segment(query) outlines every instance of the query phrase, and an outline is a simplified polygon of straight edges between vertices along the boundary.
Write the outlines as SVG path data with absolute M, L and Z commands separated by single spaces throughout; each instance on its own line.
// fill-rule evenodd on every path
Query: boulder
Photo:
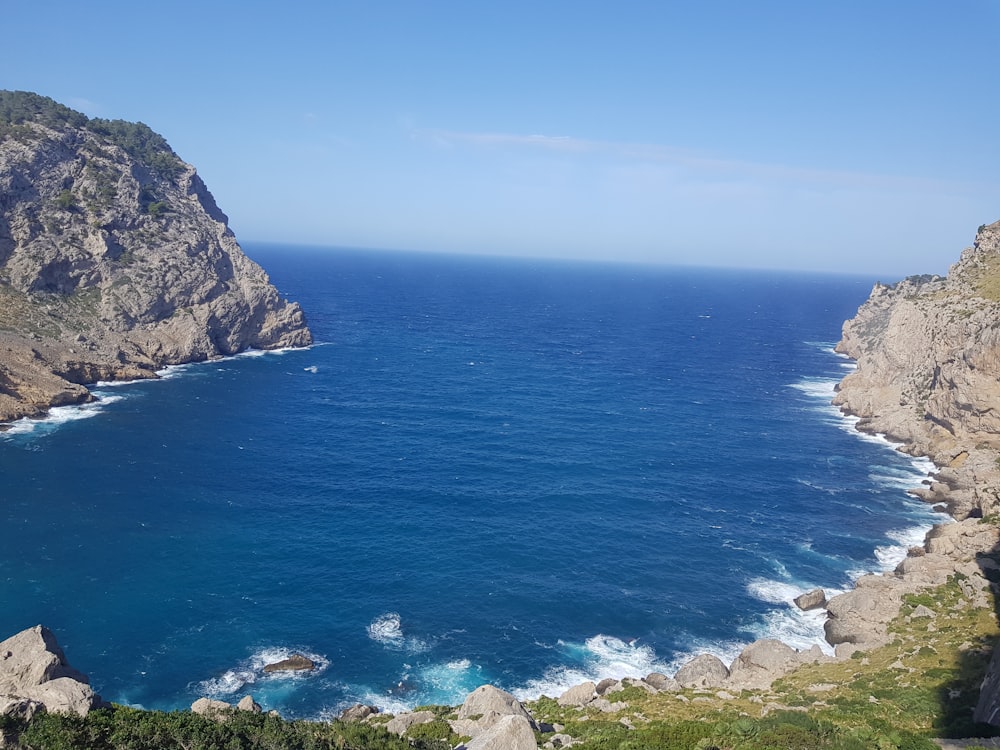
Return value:
M 743 689 L 757 690 L 769 688 L 774 680 L 792 671 L 802 663 L 799 653 L 794 649 L 780 641 L 772 639 L 761 639 L 747 646 L 732 663 L 728 682 L 731 686 Z
M 729 676 L 729 670 L 719 658 L 710 654 L 702 654 L 695 657 L 680 668 L 674 678 L 682 688 L 708 688 L 721 687 Z
M 378 713 L 379 709 L 374 706 L 362 704 L 357 704 L 345 710 L 340 714 L 339 719 L 346 722 L 358 722 Z
M 233 710 L 233 706 L 227 702 L 201 697 L 192 703 L 191 708 L 192 713 L 215 719 L 224 719 Z
M 71 667 L 51 631 L 39 625 L 16 634 L 0 643 L 0 693 L 10 712 L 17 713 L 30 709 L 32 714 L 43 707 L 46 711 L 84 716 L 92 709 L 106 705 L 90 686 L 87 676 Z
M 595 683 L 589 681 L 570 688 L 563 693 L 556 701 L 561 706 L 583 706 L 592 701 L 597 696 Z
M 483 685 L 469 694 L 458 712 L 458 720 L 481 719 L 491 712 L 495 713 L 499 717 L 510 715 L 520 716 L 526 719 L 532 727 L 537 728 L 531 715 L 513 695 L 491 685 Z
M 395 716 L 385 725 L 386 730 L 402 736 L 411 726 L 428 723 L 435 720 L 435 714 L 431 711 L 415 711 L 417 712 L 402 713 Z
M 671 692 L 679 690 L 680 686 L 676 679 L 667 677 L 661 673 L 656 672 L 648 674 L 644 679 L 644 682 L 659 692 Z
M 828 619 L 824 626 L 827 641 L 834 646 L 843 643 L 850 643 L 865 649 L 878 647 L 888 641 L 887 623 L 898 614 L 902 599 L 900 588 L 889 576 L 869 575 L 858 578 L 856 589 L 831 598 L 827 605 Z
M 471 740 L 467 746 L 467 750 L 538 750 L 532 722 L 520 715 L 509 714 L 502 717 L 490 728 Z
M 605 713 L 613 713 L 624 710 L 628 708 L 628 703 L 620 701 L 612 702 L 604 697 L 600 697 L 587 704 L 588 708 L 593 708 Z
M 571 747 L 575 744 L 579 744 L 582 740 L 575 740 L 572 736 L 561 733 L 557 733 L 550 738 L 544 745 L 545 748 L 551 748 L 554 750 L 558 748 L 566 748 Z
M 249 711 L 253 713 L 262 713 L 262 707 L 249 695 L 242 698 L 236 705 L 236 709 L 244 711 Z
M 596 688 L 595 688 L 597 695 L 602 696 L 611 691 L 622 689 L 621 681 L 610 678 L 605 678 L 596 684 Z
M 650 694 L 654 694 L 659 691 L 642 679 L 628 677 L 622 680 L 623 687 L 636 687 Z
M 309 671 L 314 669 L 316 665 L 313 661 L 300 654 L 293 654 L 287 658 L 274 663 L 267 664 L 263 668 L 264 673 L 269 673 L 287 671 Z
M 802 594 L 793 599 L 794 604 L 801 610 L 806 611 L 825 607 L 827 601 L 825 592 L 822 588 L 817 588 Z

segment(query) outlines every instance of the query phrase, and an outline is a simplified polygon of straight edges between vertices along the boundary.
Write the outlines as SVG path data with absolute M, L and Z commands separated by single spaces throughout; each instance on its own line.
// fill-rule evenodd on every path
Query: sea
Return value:
M 943 514 L 906 493 L 926 480 L 933 467 L 877 436 L 864 435 L 831 404 L 836 384 L 855 364 L 833 350 L 844 322 L 867 297 L 875 279 L 867 277 L 446 255 L 248 244 L 245 251 L 264 266 L 283 296 L 302 303 L 315 345 L 166 368 L 157 380 L 93 386 L 93 404 L 55 409 L 44 419 L 18 421 L 0 439 L 0 638 L 40 623 L 53 630 L 69 659 L 107 700 L 152 709 L 183 709 L 202 695 L 233 702 L 246 695 L 290 718 L 328 719 L 357 702 L 394 712 L 427 704 L 456 704 L 480 684 L 491 683 L 522 697 L 555 696 L 579 681 L 672 672 L 703 651 L 730 660 L 756 638 L 777 637 L 798 648 L 823 646 L 823 612 L 800 612 L 791 599 L 818 586 L 835 595 L 864 573 L 890 570 Z M 263 666 L 294 653 L 314 659 L 316 670 L 299 674 L 265 674 Z

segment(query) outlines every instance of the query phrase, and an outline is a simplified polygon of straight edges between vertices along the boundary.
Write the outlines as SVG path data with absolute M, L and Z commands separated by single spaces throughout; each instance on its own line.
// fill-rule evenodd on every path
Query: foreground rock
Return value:
M 721 687 L 729 677 L 729 668 L 717 657 L 710 654 L 702 654 L 697 656 L 680 668 L 673 678 L 683 688 L 710 688 Z
M 0 643 L 0 716 L 8 715 L 29 719 L 38 711 L 85 716 L 92 709 L 106 705 L 91 688 L 87 676 L 71 667 L 51 631 L 39 625 L 16 634 Z
M 470 693 L 459 709 L 456 720 L 448 721 L 453 731 L 459 735 L 475 738 L 491 729 L 505 717 L 516 717 L 525 721 L 533 732 L 538 726 L 532 716 L 515 696 L 492 685 L 483 685 Z
M 505 715 L 500 718 L 488 729 L 470 741 L 467 746 L 467 750 L 537 750 L 538 746 L 536 742 L 533 725 L 528 719 L 517 715 Z
M 84 402 L 91 397 L 84 384 L 105 380 L 149 378 L 165 365 L 204 360 L 253 348 L 264 349 L 308 345 L 312 340 L 299 305 L 282 300 L 262 269 L 244 255 L 218 206 L 193 167 L 181 161 L 162 138 L 143 124 L 90 119 L 47 98 L 24 92 L 0 92 L 0 421 L 36 415 L 53 406 Z

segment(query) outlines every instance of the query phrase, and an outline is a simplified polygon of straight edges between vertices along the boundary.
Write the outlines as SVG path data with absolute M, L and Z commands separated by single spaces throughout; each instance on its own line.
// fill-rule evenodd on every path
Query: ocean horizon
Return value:
M 54 630 L 69 659 L 108 701 L 159 709 L 185 708 L 202 695 L 234 701 L 245 694 L 291 718 L 329 718 L 358 701 L 394 711 L 430 703 L 458 703 L 479 684 L 492 683 L 525 698 L 556 694 L 584 680 L 673 672 L 696 653 L 712 652 L 728 662 L 756 638 L 776 637 L 798 648 L 823 647 L 823 612 L 799 612 L 791 599 L 817 586 L 834 595 L 865 573 L 892 569 L 943 515 L 907 493 L 934 471 L 930 461 L 905 455 L 883 438 L 864 434 L 831 403 L 836 384 L 854 364 L 834 351 L 841 325 L 866 298 L 875 280 L 867 277 L 323 249 L 246 243 L 247 254 L 262 264 L 284 296 L 301 303 L 315 338 L 314 346 L 170 367 L 155 381 L 94 385 L 95 403 L 54 409 L 44 420 L 22 420 L 0 435 L 4 490 L 0 583 L 0 638 L 41 622 Z M 268 675 L 262 667 L 295 651 L 319 665 L 310 674 Z

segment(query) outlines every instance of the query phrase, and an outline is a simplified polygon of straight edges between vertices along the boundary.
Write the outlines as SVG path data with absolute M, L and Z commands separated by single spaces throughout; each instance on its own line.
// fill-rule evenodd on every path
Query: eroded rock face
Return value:
M 251 348 L 267 349 L 310 344 L 312 339 L 299 306 L 282 299 L 261 268 L 244 255 L 218 206 L 193 167 L 180 160 L 163 139 L 141 124 L 92 120 L 37 95 L 0 91 L 1 103 L 16 103 L 22 119 L 14 124 L 0 119 L 0 421 L 36 414 L 52 406 L 88 400 L 89 394 L 81 385 L 101 380 L 149 377 L 165 365 L 209 359 Z
M 830 599 L 826 636 L 842 656 L 855 647 L 866 648 L 886 642 L 886 622 L 898 613 L 901 595 L 945 582 L 952 574 L 961 573 L 960 584 L 970 606 L 989 607 L 990 582 L 984 573 L 996 574 L 991 557 L 999 549 L 996 524 L 977 522 L 1000 512 L 1000 278 L 1000 222 L 979 227 L 973 246 L 965 250 L 946 278 L 932 276 L 912 277 L 892 286 L 877 284 L 854 318 L 846 322 L 837 349 L 857 360 L 857 369 L 842 380 L 835 401 L 844 411 L 860 416 L 859 429 L 888 436 L 902 443 L 906 452 L 931 458 L 938 468 L 933 483 L 912 493 L 931 503 L 942 503 L 960 523 L 935 527 L 922 548 L 914 551 L 889 575 L 861 577 L 856 590 Z M 1000 659 L 995 654 L 990 672 L 983 686 L 975 720 L 1000 725 Z
M 956 517 L 988 515 L 997 510 L 1000 493 L 1000 476 L 996 464 L 996 452 L 1000 447 L 1000 304 L 1000 222 L 979 228 L 973 247 L 965 250 L 946 278 L 934 276 L 912 277 L 889 287 L 878 283 L 855 317 L 845 323 L 837 350 L 857 359 L 857 369 L 842 380 L 835 401 L 844 410 L 861 417 L 858 429 L 884 434 L 905 444 L 910 453 L 929 456 L 942 469 L 937 486 L 921 494 L 925 499 L 946 501 Z
M 87 676 L 69 666 L 52 632 L 39 624 L 0 642 L 0 705 L 6 706 L 5 712 L 28 718 L 39 710 L 84 716 L 92 709 L 105 704 L 91 688 Z

